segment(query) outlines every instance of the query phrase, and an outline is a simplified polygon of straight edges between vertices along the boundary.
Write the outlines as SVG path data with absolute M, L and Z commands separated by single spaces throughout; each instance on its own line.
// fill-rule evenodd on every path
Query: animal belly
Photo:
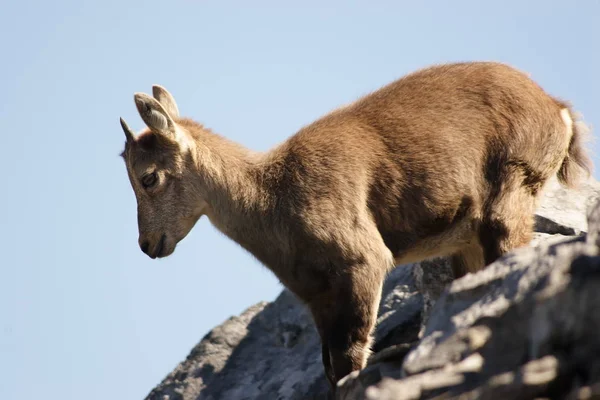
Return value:
M 393 253 L 397 265 L 417 262 L 428 259 L 452 255 L 464 247 L 472 243 L 473 240 L 477 240 L 475 225 L 473 221 L 465 219 L 456 223 L 450 228 L 442 232 L 417 239 L 408 243 L 404 246 L 397 247 Z

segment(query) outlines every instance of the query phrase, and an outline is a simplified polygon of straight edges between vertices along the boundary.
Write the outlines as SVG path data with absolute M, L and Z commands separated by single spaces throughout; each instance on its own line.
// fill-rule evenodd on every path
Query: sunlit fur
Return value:
M 451 256 L 456 277 L 482 268 L 511 249 L 527 244 L 531 237 L 533 212 L 545 182 L 555 174 L 563 184 L 575 185 L 580 172 L 589 172 L 590 164 L 581 143 L 581 123 L 575 121 L 569 106 L 550 96 L 521 72 L 497 62 L 444 64 L 417 71 L 323 117 L 304 128 L 270 151 L 257 154 L 216 134 L 190 119 L 181 118 L 175 100 L 164 88 L 154 85 L 153 96 L 135 94 L 135 103 L 148 128 L 137 136 L 124 124 L 127 140 L 123 155 L 138 204 L 139 240 L 151 258 L 169 256 L 202 215 L 207 215 L 213 225 L 260 260 L 310 308 L 322 340 L 324 369 L 333 389 L 338 379 L 366 365 L 384 276 L 395 265 L 440 256 Z M 159 182 L 147 190 L 141 184 L 144 174 L 156 172 Z M 261 127 L 247 127 L 249 135 L 259 131 Z

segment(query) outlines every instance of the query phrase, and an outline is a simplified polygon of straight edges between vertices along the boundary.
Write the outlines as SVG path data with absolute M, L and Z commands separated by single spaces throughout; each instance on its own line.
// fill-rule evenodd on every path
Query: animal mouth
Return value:
M 166 239 L 166 234 L 163 234 L 160 239 L 155 249 L 154 254 L 150 257 L 154 259 L 158 257 L 161 257 L 164 252 L 164 247 Z

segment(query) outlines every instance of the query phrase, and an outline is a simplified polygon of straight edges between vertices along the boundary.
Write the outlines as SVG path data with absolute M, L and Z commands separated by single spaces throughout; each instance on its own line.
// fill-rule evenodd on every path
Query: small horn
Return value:
M 125 134 L 127 141 L 128 142 L 132 141 L 135 139 L 135 135 L 134 133 L 127 124 L 123 118 L 120 118 L 120 123 L 123 130 Z

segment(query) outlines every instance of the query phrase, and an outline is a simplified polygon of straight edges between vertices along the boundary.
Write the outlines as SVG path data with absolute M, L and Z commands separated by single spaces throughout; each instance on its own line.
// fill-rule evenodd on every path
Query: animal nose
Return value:
M 150 245 L 148 241 L 144 241 L 140 243 L 140 247 L 142 251 L 146 254 L 148 254 L 149 248 Z

